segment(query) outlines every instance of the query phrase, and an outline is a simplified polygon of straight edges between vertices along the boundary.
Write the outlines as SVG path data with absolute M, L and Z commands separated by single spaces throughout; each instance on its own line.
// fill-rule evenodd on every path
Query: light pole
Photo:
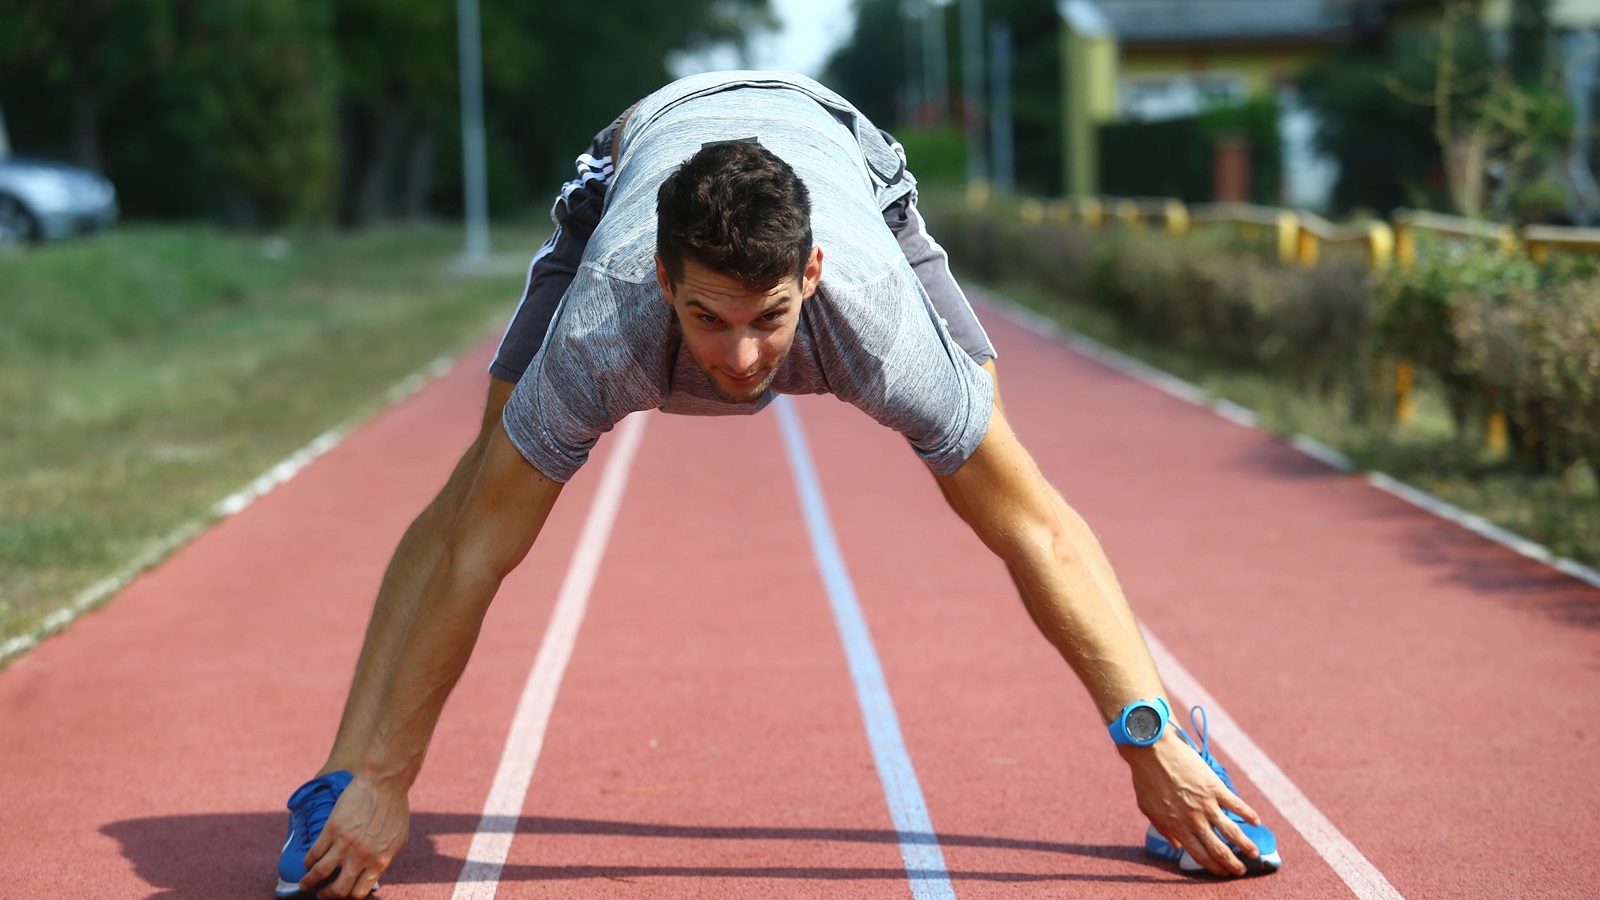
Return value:
M 991 100 L 989 112 L 990 116 L 993 182 L 996 190 L 1004 194 L 1011 194 L 1015 188 L 1014 136 L 1011 106 L 1011 30 L 1006 22 L 995 22 L 990 27 Z
M 962 119 L 967 151 L 967 179 L 969 188 L 985 182 L 988 176 L 985 154 L 983 127 L 984 95 L 982 0 L 961 0 L 962 77 L 963 87 Z
M 486 150 L 481 59 L 481 35 L 478 0 L 457 0 L 462 120 L 463 180 L 466 235 L 464 253 L 467 262 L 486 260 L 490 250 L 487 195 Z
M 949 85 L 943 4 L 928 0 L 923 7 L 924 91 L 924 101 L 929 110 L 930 124 L 944 125 L 947 120 L 949 108 Z

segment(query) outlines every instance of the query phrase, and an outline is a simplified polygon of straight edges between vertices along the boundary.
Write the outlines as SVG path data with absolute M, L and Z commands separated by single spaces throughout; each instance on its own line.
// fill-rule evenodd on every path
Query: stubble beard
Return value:
M 777 365 L 758 383 L 737 393 L 731 391 L 697 359 L 697 363 L 705 373 L 714 391 L 723 402 L 735 405 L 751 405 L 759 402 L 769 388 L 777 373 Z
M 733 405 L 752 405 L 758 403 L 766 393 L 787 358 L 791 345 L 775 363 L 760 382 L 737 392 L 730 391 L 705 363 L 689 347 L 691 356 L 706 378 L 713 390 L 721 401 Z

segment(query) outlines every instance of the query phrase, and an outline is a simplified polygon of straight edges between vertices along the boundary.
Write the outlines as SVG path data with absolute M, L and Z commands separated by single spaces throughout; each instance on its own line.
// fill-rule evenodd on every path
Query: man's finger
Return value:
M 377 888 L 379 872 L 371 870 L 367 870 L 356 880 L 354 889 L 351 893 L 351 897 L 363 900 L 371 895 Z
M 341 867 L 341 858 L 343 854 L 332 849 L 318 856 L 315 847 L 307 856 L 308 871 L 300 882 L 301 891 L 310 890 L 332 877 Z
M 1251 824 L 1258 826 L 1262 824 L 1260 816 L 1244 801 L 1238 795 L 1224 790 L 1218 798 L 1219 804 L 1226 809 L 1237 814 Z
M 1246 869 L 1217 834 L 1208 826 L 1193 836 L 1193 840 L 1186 846 L 1190 853 L 1200 864 L 1215 875 L 1243 875 Z
M 347 865 L 342 867 L 334 881 L 317 894 L 323 900 L 335 900 L 335 898 L 347 898 L 353 896 L 352 891 L 360 873 L 356 871 L 354 866 Z
M 1220 817 L 1217 827 L 1225 839 L 1236 847 L 1238 853 L 1251 858 L 1259 857 L 1259 850 L 1255 844 L 1244 832 L 1236 822 L 1224 815 Z

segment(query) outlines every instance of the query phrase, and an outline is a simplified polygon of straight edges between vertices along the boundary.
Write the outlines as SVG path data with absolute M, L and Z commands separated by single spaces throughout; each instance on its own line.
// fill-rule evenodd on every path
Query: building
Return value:
M 1315 150 L 1316 119 L 1296 101 L 1295 80 L 1304 67 L 1333 49 L 1359 41 L 1367 31 L 1362 7 L 1342 0 L 1065 0 L 1061 5 L 1068 36 L 1067 55 L 1081 55 L 1083 24 L 1096 17 L 1115 46 L 1114 92 L 1115 107 L 1108 116 L 1103 103 L 1092 117 L 1099 121 L 1158 122 L 1196 116 L 1212 106 L 1244 103 L 1251 98 L 1273 96 L 1280 106 L 1279 137 L 1283 151 L 1281 196 L 1279 202 L 1318 209 L 1325 204 L 1337 174 L 1335 165 Z M 1080 165 L 1076 178 L 1068 177 L 1076 192 L 1089 193 Z M 1075 146 L 1080 161 L 1095 150 L 1080 140 Z M 1068 62 L 1068 104 L 1073 105 L 1072 63 Z

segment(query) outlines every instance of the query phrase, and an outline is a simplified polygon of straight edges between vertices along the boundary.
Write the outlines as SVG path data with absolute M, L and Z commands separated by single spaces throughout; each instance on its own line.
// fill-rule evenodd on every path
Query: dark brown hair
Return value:
M 748 290 L 768 290 L 791 278 L 802 277 L 812 246 L 809 191 L 789 165 L 754 141 L 729 141 L 706 145 L 663 182 L 657 196 L 658 231 L 657 250 L 674 285 L 682 279 L 685 258 L 713 270 L 737 277 Z

